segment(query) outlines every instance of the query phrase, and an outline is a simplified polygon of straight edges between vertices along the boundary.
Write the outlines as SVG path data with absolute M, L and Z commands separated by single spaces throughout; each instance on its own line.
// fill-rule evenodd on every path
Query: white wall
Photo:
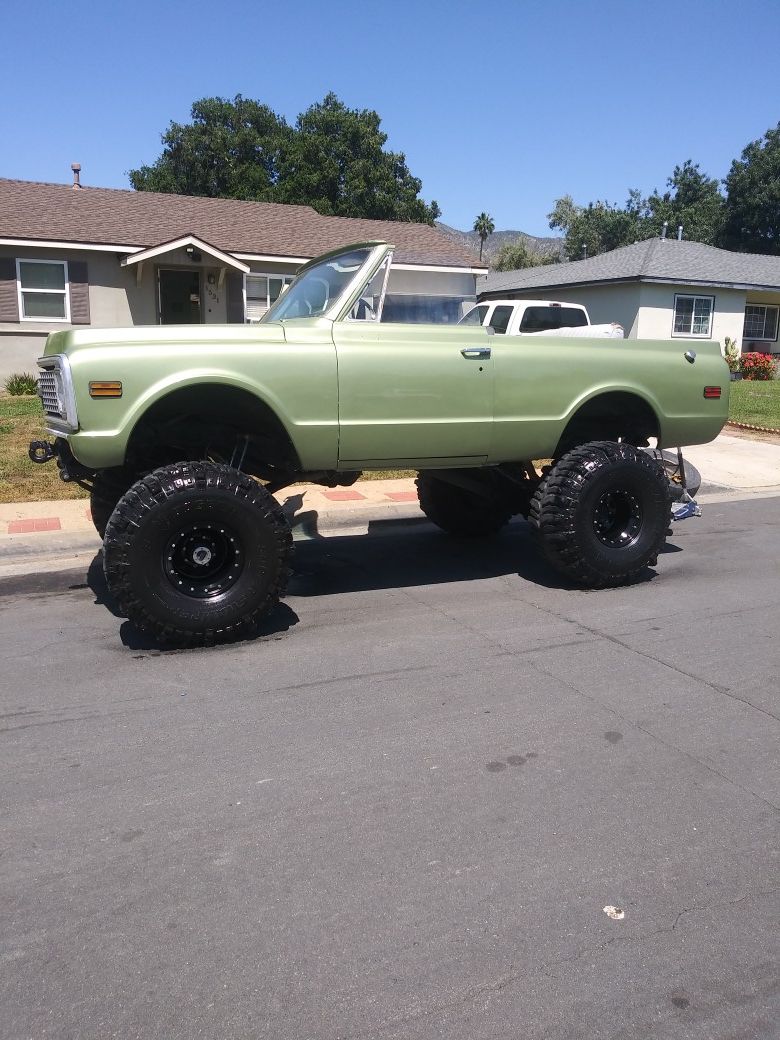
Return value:
M 641 284 L 638 335 L 642 339 L 679 339 L 686 342 L 701 341 L 703 337 L 695 336 L 679 336 L 673 334 L 674 307 L 676 294 L 714 297 L 713 321 L 709 339 L 719 343 L 722 349 L 725 337 L 730 337 L 740 344 L 743 330 L 746 290 L 700 287 L 681 285 Z

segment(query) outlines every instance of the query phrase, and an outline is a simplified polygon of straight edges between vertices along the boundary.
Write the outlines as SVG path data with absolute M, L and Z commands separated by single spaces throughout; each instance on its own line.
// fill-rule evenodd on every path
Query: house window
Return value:
M 259 321 L 270 307 L 278 298 L 284 289 L 292 283 L 294 275 L 247 274 L 245 278 L 245 322 L 250 323 L 255 323 Z
M 686 336 L 709 337 L 711 333 L 711 325 L 714 306 L 714 297 L 704 296 L 675 295 L 673 335 Z
M 778 307 L 761 305 L 746 305 L 743 334 L 743 340 L 760 340 L 775 341 L 778 337 Z
M 17 279 L 19 298 L 19 312 L 22 320 L 57 321 L 70 321 L 68 291 L 68 266 L 66 261 L 36 260 L 17 259 Z

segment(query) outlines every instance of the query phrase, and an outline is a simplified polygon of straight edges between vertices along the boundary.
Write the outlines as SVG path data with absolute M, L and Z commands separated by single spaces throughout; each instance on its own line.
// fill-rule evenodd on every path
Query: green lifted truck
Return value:
M 727 418 L 729 374 L 716 342 L 658 341 L 579 340 L 561 337 L 498 338 L 489 327 L 382 323 L 382 312 L 393 249 L 386 243 L 368 241 L 310 261 L 258 325 L 100 329 L 52 333 L 40 361 L 40 393 L 52 442 L 33 442 L 30 456 L 41 462 L 56 458 L 62 477 L 90 489 L 94 524 L 103 537 L 106 583 L 128 619 L 163 640 L 187 646 L 250 633 L 284 593 L 292 548 L 291 529 L 273 493 L 302 479 L 330 486 L 351 485 L 364 469 L 415 469 L 421 509 L 437 525 L 453 535 L 492 535 L 516 515 L 527 517 L 548 559 L 574 583 L 595 588 L 631 583 L 656 563 L 670 524 L 671 483 L 657 460 L 642 449 L 654 437 L 659 447 L 710 442 Z M 538 473 L 532 460 L 553 460 Z

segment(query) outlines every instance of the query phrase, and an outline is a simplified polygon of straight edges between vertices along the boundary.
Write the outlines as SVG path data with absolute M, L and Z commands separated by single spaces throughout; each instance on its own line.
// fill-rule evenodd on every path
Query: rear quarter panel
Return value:
M 617 390 L 636 394 L 649 404 L 659 420 L 661 447 L 710 442 L 719 433 L 728 415 L 729 372 L 717 343 L 688 344 L 662 340 L 594 340 L 551 337 L 494 337 L 493 356 L 495 367 L 495 421 L 491 460 L 497 462 L 551 456 L 569 420 L 584 403 L 600 394 Z M 720 385 L 723 394 L 719 400 L 704 399 L 704 385 Z M 693 365 L 685 360 L 684 354 L 689 348 L 697 353 Z

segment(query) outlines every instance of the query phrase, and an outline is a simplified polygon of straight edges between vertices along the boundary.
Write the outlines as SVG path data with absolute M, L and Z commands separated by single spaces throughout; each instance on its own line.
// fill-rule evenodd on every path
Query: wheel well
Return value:
M 217 384 L 199 384 L 173 391 L 153 404 L 138 421 L 128 441 L 127 458 L 130 465 L 160 457 L 160 464 L 186 459 L 210 457 L 220 461 L 230 461 L 240 442 L 246 447 L 241 468 L 260 477 L 266 467 L 294 471 L 300 468 L 300 463 L 290 437 L 282 423 L 270 407 L 249 392 L 239 388 Z M 171 453 L 177 458 L 168 458 Z
M 593 440 L 622 440 L 637 446 L 645 446 L 649 437 L 659 437 L 660 431 L 657 416 L 650 405 L 638 395 L 623 391 L 611 391 L 590 399 L 571 417 L 560 439 L 555 454 L 556 458 L 577 446 Z

